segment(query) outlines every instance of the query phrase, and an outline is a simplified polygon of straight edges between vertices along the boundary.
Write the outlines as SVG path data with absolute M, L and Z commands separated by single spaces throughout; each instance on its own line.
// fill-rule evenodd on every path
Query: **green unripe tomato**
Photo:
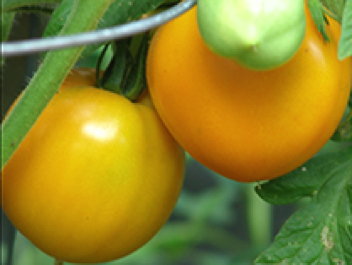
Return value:
M 215 53 L 221 56 L 232 59 L 244 67 L 255 70 L 269 70 L 280 66 L 286 63 L 297 52 L 304 38 L 306 25 L 304 6 L 304 0 L 198 0 L 197 16 L 199 29 L 202 37 L 207 46 Z

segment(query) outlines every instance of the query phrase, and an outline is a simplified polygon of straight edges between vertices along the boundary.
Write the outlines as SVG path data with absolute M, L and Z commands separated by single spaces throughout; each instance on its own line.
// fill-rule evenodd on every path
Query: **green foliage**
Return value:
M 276 237 L 274 243 L 263 253 L 258 258 L 255 264 L 266 264 L 270 263 L 279 264 L 352 264 L 352 149 L 352 145 L 338 152 L 317 156 L 298 169 L 280 178 L 256 187 L 256 191 L 262 199 L 274 204 L 285 204 L 295 202 L 305 197 L 310 197 L 311 201 L 293 215 L 286 223 Z
M 2 13 L 7 12 L 13 12 L 18 10 L 19 9 L 33 6 L 37 7 L 41 5 L 44 5 L 54 3 L 61 3 L 62 0 L 3 0 L 2 3 Z
M 352 55 L 352 0 L 313 0 L 308 0 L 308 6 L 311 13 L 314 21 L 318 29 L 321 33 L 326 41 L 330 40 L 329 39 L 326 33 L 325 25 L 327 21 L 326 19 L 326 15 L 330 16 L 342 24 L 342 30 L 341 37 L 339 43 L 339 47 L 338 56 L 340 60 L 348 57 Z
M 310 198 L 310 202 L 306 204 L 289 219 L 276 237 L 272 245 L 257 258 L 256 264 L 352 264 L 352 145 L 340 151 L 317 156 L 298 169 L 282 177 L 257 187 L 256 191 L 262 199 L 273 204 L 288 204 L 295 203 L 305 198 Z M 148 245 L 125 259 L 115 262 L 119 264 L 130 264 L 144 260 L 157 264 L 165 254 L 170 255 L 176 259 L 198 244 L 204 242 L 218 249 L 224 249 L 232 255 L 231 261 L 241 265 L 245 259 L 248 263 L 248 256 L 258 255 L 258 245 L 248 251 L 248 242 L 243 242 L 219 226 L 229 226 L 233 222 L 235 213 L 231 211 L 230 205 L 241 190 L 237 183 L 224 180 L 215 188 L 196 195 L 183 192 L 175 211 L 187 221 L 169 223 Z M 53 11 L 50 21 L 45 30 L 44 37 L 78 33 L 77 29 L 87 30 L 102 29 L 139 19 L 143 14 L 167 7 L 181 1 L 177 0 L 114 0 L 103 15 L 91 18 L 99 20 L 98 26 L 92 25 L 86 28 L 81 25 L 73 25 L 72 10 L 76 1 L 68 0 L 3 0 L 2 5 L 2 41 L 7 41 L 16 12 L 28 11 Z M 43 99 L 48 92 L 46 88 L 55 83 L 57 88 L 71 66 L 80 58 L 89 58 L 93 54 L 95 62 L 97 56 L 96 51 L 105 44 L 88 45 L 82 53 L 77 52 L 60 58 L 61 52 L 53 52 L 44 62 L 45 69 L 40 71 L 36 78 L 31 81 L 27 94 L 37 95 L 33 101 L 44 106 Z M 339 44 L 338 58 L 342 59 L 352 55 L 352 0 L 309 0 L 309 6 L 319 30 L 324 35 L 325 22 L 324 16 L 329 13 L 338 21 L 342 22 L 342 32 Z M 339 127 L 332 139 L 338 141 L 352 142 L 352 119 L 350 113 Z M 3 126 L 1 130 L 22 139 L 26 132 L 19 133 L 18 127 L 23 127 L 23 120 L 28 121 L 29 113 L 33 113 L 33 108 L 27 107 L 22 112 L 25 118 L 15 120 L 12 133 Z M 196 258 L 199 264 L 227 264 L 231 258 L 203 253 Z M 135 62 L 131 77 L 140 77 L 140 61 Z M 253 230 L 258 231 L 258 224 L 264 224 L 262 229 L 267 229 L 267 221 L 255 222 Z M 267 218 L 256 208 L 256 214 L 247 218 Z M 129 86 L 136 86 L 141 80 L 137 78 L 131 78 Z M 40 93 L 35 93 L 34 87 L 43 87 Z M 3 145 L 10 144 L 4 137 Z M 241 260 L 241 253 L 247 257 Z M 70 60 L 62 61 L 62 58 L 70 58 Z M 45 261 L 51 260 L 46 256 Z M 39 110 L 34 115 L 39 115 Z M 32 120 L 37 119 L 33 115 Z
M 145 69 L 149 40 L 149 33 L 145 33 L 133 37 L 113 42 L 112 44 L 114 52 L 113 56 L 101 79 L 97 75 L 98 87 L 102 87 L 107 90 L 120 94 L 132 101 L 138 98 L 146 87 Z M 106 45 L 98 62 L 97 67 L 97 73 L 99 73 L 102 68 L 100 64 L 104 57 L 106 49 L 110 46 Z
M 150 12 L 154 10 L 163 3 L 167 1 L 163 0 L 152 0 L 146 1 L 132 0 L 128 1 L 120 0 L 115 0 L 111 5 L 107 11 L 98 24 L 97 29 L 107 28 L 109 27 L 118 25 L 135 20 L 139 18 L 144 14 Z M 70 0 L 63 0 L 61 5 L 55 10 L 49 23 L 46 28 L 43 36 L 47 37 L 60 35 L 60 31 L 64 26 L 74 3 L 74 1 Z M 93 52 L 103 44 L 95 44 L 87 46 L 81 57 L 85 57 Z
M 11 30 L 11 29 L 13 22 L 15 14 L 16 13 L 5 13 L 1 18 L 1 41 L 6 41 Z
M 320 33 L 322 34 L 325 41 L 329 41 L 329 38 L 326 32 L 325 24 L 327 21 L 326 16 L 324 12 L 324 10 L 319 0 L 308 0 L 308 7 L 314 21 Z
M 341 22 L 346 1 L 347 0 L 336 0 L 332 1 L 326 0 L 320 0 L 320 2 L 328 11 L 337 21 Z
M 342 32 L 341 37 L 339 43 L 339 48 L 338 55 L 339 59 L 347 58 L 348 56 L 352 56 L 352 0 L 346 0 L 346 4 L 344 10 L 343 9 L 342 24 Z

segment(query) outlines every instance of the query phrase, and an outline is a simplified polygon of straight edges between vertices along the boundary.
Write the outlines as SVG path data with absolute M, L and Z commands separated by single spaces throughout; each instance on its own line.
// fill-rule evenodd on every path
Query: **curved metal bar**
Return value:
M 84 45 L 104 42 L 116 39 L 121 39 L 145 32 L 149 30 L 157 27 L 165 23 L 182 14 L 191 8 L 196 4 L 197 0 L 187 0 L 172 7 L 167 10 L 153 16 L 113 27 L 98 30 L 84 33 L 67 36 L 53 37 L 12 42 L 5 42 L 1 43 L 1 53 L 3 57 L 16 56 L 40 52 Z

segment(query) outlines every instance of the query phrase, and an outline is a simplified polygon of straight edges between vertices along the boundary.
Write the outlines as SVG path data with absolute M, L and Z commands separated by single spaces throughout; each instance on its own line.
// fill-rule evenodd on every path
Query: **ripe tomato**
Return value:
M 141 99 L 146 105 L 137 102 L 133 103 L 119 95 L 93 87 L 95 79 L 93 70 L 82 69 L 72 71 L 59 92 L 50 103 L 3 170 L 2 182 L 3 198 L 2 205 L 5 213 L 16 227 L 41 250 L 52 256 L 64 261 L 84 263 L 109 261 L 126 255 L 140 247 L 153 237 L 166 221 L 174 208 L 182 186 L 185 162 L 184 152 L 165 128 L 155 110 L 148 105 L 148 100 Z
M 147 80 L 154 105 L 162 119 L 175 138 L 190 155 L 209 168 L 229 178 L 243 182 L 250 182 L 275 178 L 296 168 L 313 156 L 330 138 L 344 113 L 349 96 L 350 86 L 350 60 L 338 61 L 337 56 L 337 44 L 341 27 L 331 19 L 327 30 L 330 37 L 330 43 L 325 43 L 307 10 L 306 14 L 307 26 L 305 37 L 299 50 L 289 62 L 281 67 L 268 71 L 251 71 L 240 66 L 231 60 L 217 56 L 206 47 L 197 29 L 196 8 L 191 11 L 161 27 L 155 34 L 152 40 L 147 61 Z
M 263 70 L 272 69 L 282 65 L 288 61 L 298 50 L 304 38 L 306 25 L 304 7 L 304 0 L 216 0 L 198 0 L 197 5 L 197 16 L 199 31 L 205 43 L 212 51 L 221 56 L 233 59 L 239 64 L 247 68 L 258 70 Z

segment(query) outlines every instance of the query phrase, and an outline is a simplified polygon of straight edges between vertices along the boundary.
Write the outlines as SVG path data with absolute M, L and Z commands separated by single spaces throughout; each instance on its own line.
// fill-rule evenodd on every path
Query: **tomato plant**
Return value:
M 61 260 L 72 262 L 104 262 L 124 256 L 137 249 L 150 240 L 167 220 L 173 209 L 182 187 L 185 162 L 184 153 L 168 132 L 151 106 L 146 95 L 133 103 L 121 96 L 95 87 L 95 71 L 88 69 L 77 69 L 70 73 L 59 91 L 42 114 L 2 172 L 3 210 L 18 230 L 43 251 Z
M 147 77 L 151 95 L 156 108 L 164 122 L 175 138 L 191 156 L 209 168 L 229 178 L 243 182 L 249 182 L 276 178 L 296 168 L 313 156 L 329 139 L 339 123 L 346 108 L 350 92 L 350 60 L 338 61 L 337 56 L 337 44 L 339 37 L 340 27 L 338 23 L 330 19 L 327 29 L 331 41 L 326 44 L 316 28 L 308 10 L 306 9 L 307 28 L 305 37 L 297 54 L 285 65 L 270 71 L 251 71 L 240 66 L 231 60 L 216 55 L 207 48 L 200 35 L 197 25 L 196 8 L 165 25 L 156 32 L 150 46 L 147 64 Z
M 217 3 L 236 4 L 238 9 L 249 3 L 255 5 L 265 1 L 149 0 L 76 0 L 5 0 L 2 4 L 2 48 L 4 107 L 23 89 L 23 94 L 2 124 L 2 169 L 12 168 L 13 172 L 22 172 L 37 167 L 48 171 L 35 174 L 33 184 L 28 174 L 2 178 L 2 196 L 15 205 L 3 204 L 4 209 L 13 222 L 39 249 L 15 230 L 7 219 L 3 218 L 2 249 L 4 264 L 23 265 L 51 264 L 52 258 L 40 250 L 56 257 L 55 265 L 63 264 L 62 260 L 99 261 L 121 257 L 142 245 L 157 231 L 170 213 L 180 189 L 180 180 L 165 161 L 170 156 L 164 155 L 157 161 L 159 143 L 165 148 L 163 132 L 167 128 L 204 164 L 217 171 L 226 169 L 229 178 L 224 178 L 205 168 L 189 156 L 185 185 L 171 218 L 156 237 L 138 251 L 116 262 L 126 264 L 201 264 L 205 263 L 224 264 L 352 264 L 351 249 L 352 236 L 351 204 L 352 141 L 351 96 L 346 114 L 331 139 L 317 155 L 291 172 L 273 180 L 245 185 L 230 180 L 252 181 L 289 170 L 311 156 L 326 140 L 342 115 L 347 81 L 345 69 L 349 67 L 347 60 L 340 62 L 336 60 L 351 57 L 352 1 L 336 0 L 306 0 L 312 17 L 307 14 L 307 32 L 301 46 L 290 62 L 277 69 L 261 72 L 242 69 L 238 62 L 222 58 L 210 52 L 198 31 L 202 26 L 194 10 L 156 31 L 149 54 L 148 70 L 151 83 L 155 85 L 154 100 L 166 126 L 157 117 L 149 96 L 145 94 L 136 100 L 141 87 L 145 87 L 145 52 L 154 30 L 150 31 L 151 21 L 162 23 L 197 4 L 199 13 L 206 3 L 213 9 L 203 11 L 215 15 Z M 87 114 L 94 112 L 102 117 L 112 109 L 115 115 L 108 117 L 135 126 L 131 135 L 118 143 L 104 139 L 105 130 L 86 125 L 81 132 L 73 133 L 71 119 L 61 127 L 52 126 L 56 132 L 44 126 L 43 132 L 50 131 L 31 150 L 27 160 L 14 167 L 7 163 L 15 152 L 21 153 L 28 140 L 21 142 L 39 117 L 45 117 L 49 124 L 59 123 L 71 112 L 65 107 L 50 119 L 46 111 L 69 98 L 76 103 L 74 118 L 80 118 L 79 105 L 89 102 Z M 269 29 L 256 36 L 267 44 L 285 39 L 276 29 L 284 28 L 296 37 L 291 44 L 296 44 L 304 18 L 301 13 L 283 11 L 260 13 L 266 18 L 258 21 L 249 8 L 232 18 L 238 22 L 230 25 L 247 37 L 246 21 L 252 20 L 254 28 Z M 86 69 L 70 72 L 74 66 L 104 69 L 104 77 L 96 85 L 124 95 L 132 101 L 95 87 L 94 71 Z M 12 60 L 11 56 L 19 57 L 44 50 L 40 61 L 30 55 L 24 60 Z M 135 35 L 136 23 L 147 31 L 141 35 L 120 39 L 122 34 Z M 146 134 L 156 123 L 161 129 L 159 139 Z M 87 135 L 107 141 L 94 142 L 94 148 L 87 148 Z M 210 27 L 202 30 L 215 36 L 225 28 Z M 228 21 L 230 13 L 239 11 L 228 6 L 221 14 Z M 303 1 L 290 1 L 291 11 L 302 6 Z M 288 2 L 272 0 L 269 6 L 287 6 Z M 215 16 L 202 17 L 206 23 L 219 22 Z M 276 55 L 284 55 L 285 44 L 275 50 Z M 170 140 L 180 158 L 183 153 L 174 141 Z M 220 51 L 232 52 L 234 47 L 226 47 L 222 42 Z M 290 27 L 299 15 L 301 19 L 297 28 Z M 341 26 L 329 18 L 329 24 L 324 19 L 329 13 Z M 83 43 L 81 33 L 90 35 L 91 45 L 86 37 Z M 171 112 L 177 123 L 167 122 Z M 118 168 L 127 174 L 114 176 Z M 126 177 L 128 173 L 135 174 L 135 181 Z M 33 16 L 20 16 L 21 12 L 37 14 Z M 26 40 L 38 36 L 55 38 Z M 157 171 L 165 176 L 147 175 Z M 100 104 L 117 100 L 120 104 Z M 275 204 L 290 204 L 276 209 Z M 20 45 L 12 43 L 15 39 L 21 39 Z M 58 176 L 51 184 L 49 176 Z M 75 173 L 69 180 L 67 171 Z M 80 149 L 85 153 L 76 157 Z M 275 32 L 275 38 L 266 38 Z M 81 95 L 82 101 L 72 95 Z M 34 158 L 41 157 L 43 164 Z
M 249 0 L 199 0 L 197 7 L 197 19 L 200 33 L 205 43 L 211 50 L 217 54 L 234 60 L 239 64 L 245 67 L 258 70 L 271 69 L 281 66 L 289 60 L 297 52 L 304 38 L 306 25 L 304 9 L 304 0 L 295 1 L 287 0 L 274 0 L 276 1 L 264 0 L 257 1 Z

